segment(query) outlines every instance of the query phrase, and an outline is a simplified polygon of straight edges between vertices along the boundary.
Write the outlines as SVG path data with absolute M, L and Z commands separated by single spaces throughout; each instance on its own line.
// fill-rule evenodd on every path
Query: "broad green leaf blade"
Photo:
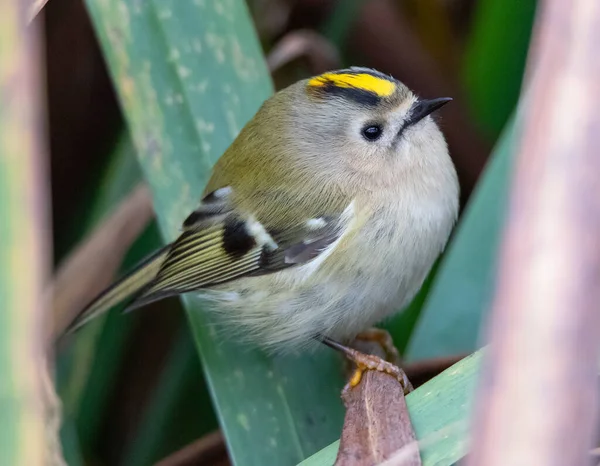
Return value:
M 128 121 L 144 172 L 153 189 L 155 206 L 165 238 L 173 239 L 178 232 L 181 222 L 200 197 L 210 166 L 273 90 L 244 1 L 212 2 L 205 1 L 183 2 L 179 1 L 87 0 L 88 5 Z M 342 386 L 340 363 L 336 356 L 328 352 L 298 357 L 275 358 L 223 338 L 192 296 L 186 296 L 184 300 L 194 335 L 233 461 L 239 465 L 294 464 L 326 445 L 339 436 L 344 411 L 338 394 Z
M 478 370 L 483 357 L 483 349 L 451 367 L 407 396 L 406 400 L 411 419 L 419 445 L 423 466 L 450 466 L 463 457 L 468 450 L 468 428 L 473 395 L 475 391 Z M 336 442 L 299 464 L 303 466 L 333 466 L 340 442 Z
M 487 167 L 462 216 L 428 295 L 417 326 L 407 348 L 406 359 L 411 360 L 472 352 L 477 348 L 479 331 L 483 317 L 492 298 L 495 275 L 496 257 L 501 237 L 508 194 L 514 144 L 518 139 L 517 125 L 512 121 L 498 144 Z
M 476 10 L 471 36 L 468 42 L 465 56 L 464 87 L 477 121 L 486 132 L 494 137 L 500 134 L 515 108 L 519 98 L 536 6 L 537 0 L 479 0 L 476 5 Z

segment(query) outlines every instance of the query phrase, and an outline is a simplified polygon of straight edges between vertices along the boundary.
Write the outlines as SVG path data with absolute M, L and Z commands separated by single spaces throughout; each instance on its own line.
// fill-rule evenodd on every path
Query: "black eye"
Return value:
M 381 125 L 375 124 L 372 124 L 368 125 L 362 129 L 362 134 L 366 139 L 370 141 L 374 141 L 380 138 L 383 132 L 383 129 Z

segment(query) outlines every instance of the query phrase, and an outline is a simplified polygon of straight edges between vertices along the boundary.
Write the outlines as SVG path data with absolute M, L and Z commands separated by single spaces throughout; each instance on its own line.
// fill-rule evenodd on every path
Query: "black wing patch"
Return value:
M 250 252 L 253 248 L 257 246 L 257 240 L 248 230 L 246 222 L 240 219 L 234 218 L 229 218 L 225 223 L 223 231 L 222 246 L 225 252 L 232 257 L 241 257 Z
M 188 216 L 183 226 L 184 230 L 178 239 L 173 243 L 154 280 L 142 289 L 128 309 L 132 309 L 162 298 L 221 284 L 245 276 L 254 276 L 270 273 L 307 262 L 317 256 L 342 235 L 345 225 L 340 216 L 334 216 L 305 220 L 285 230 L 270 230 L 251 217 L 234 211 L 227 199 L 231 190 L 224 188 L 206 196 L 198 209 Z

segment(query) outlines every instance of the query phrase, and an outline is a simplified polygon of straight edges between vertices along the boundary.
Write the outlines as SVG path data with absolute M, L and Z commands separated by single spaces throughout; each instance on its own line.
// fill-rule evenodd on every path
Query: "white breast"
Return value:
M 456 215 L 454 208 L 447 208 L 440 204 L 423 202 L 407 204 L 399 202 L 389 204 L 370 215 L 358 230 L 351 231 L 321 256 L 309 264 L 269 275 L 238 280 L 208 294 L 227 323 L 241 330 L 240 336 L 264 346 L 279 350 L 309 344 L 312 336 L 323 334 L 339 340 L 349 338 L 404 307 L 414 296 L 422 284 L 433 263 L 445 245 Z
M 453 224 L 455 214 L 437 204 L 413 203 L 409 206 L 398 203 L 387 207 L 373 214 L 369 221 L 368 228 L 363 228 L 347 251 L 346 272 L 342 277 L 329 277 L 333 289 L 340 294 L 331 293 L 329 297 L 333 304 L 327 306 L 329 315 L 324 316 L 322 325 L 331 327 L 332 337 L 342 338 L 354 335 L 406 306 L 420 288 L 429 271 L 445 245 Z

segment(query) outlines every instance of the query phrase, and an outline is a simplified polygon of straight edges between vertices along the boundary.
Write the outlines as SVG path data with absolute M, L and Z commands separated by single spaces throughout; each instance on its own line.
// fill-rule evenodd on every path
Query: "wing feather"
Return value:
M 346 212 L 316 219 L 298 219 L 298 223 L 283 229 L 272 229 L 265 225 L 251 215 L 236 211 L 230 202 L 229 197 L 233 191 L 229 188 L 222 188 L 207 196 L 199 208 L 186 219 L 180 237 L 173 243 L 156 276 L 138 295 L 129 308 L 135 308 L 166 296 L 175 295 L 217 285 L 241 277 L 265 274 L 307 262 L 316 257 L 342 234 L 349 221 Z

